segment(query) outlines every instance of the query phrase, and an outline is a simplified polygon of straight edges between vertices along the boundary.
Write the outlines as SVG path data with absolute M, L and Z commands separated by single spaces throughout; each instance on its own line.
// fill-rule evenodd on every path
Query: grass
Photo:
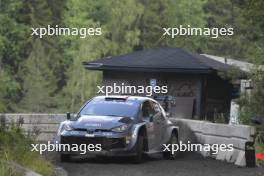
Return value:
M 0 162 L 0 176 L 22 176 L 21 174 L 17 173 L 13 167 L 5 162 L 1 157 Z
M 0 176 L 20 176 L 18 172 L 17 174 L 13 166 L 12 166 L 11 162 L 14 162 L 18 164 L 34 171 L 42 175 L 47 176 L 52 176 L 53 174 L 54 168 L 52 164 L 48 161 L 43 158 L 40 154 L 31 151 L 31 144 L 35 142 L 33 138 L 29 136 L 25 136 L 21 130 L 22 129 L 16 128 L 12 128 L 8 130 L 1 128 L 0 131 Z

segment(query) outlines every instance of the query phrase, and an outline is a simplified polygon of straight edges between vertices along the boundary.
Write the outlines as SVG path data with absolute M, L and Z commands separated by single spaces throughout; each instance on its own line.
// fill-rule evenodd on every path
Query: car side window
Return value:
M 160 116 L 160 120 L 164 121 L 165 119 L 165 117 L 163 115 L 162 110 L 159 104 L 155 102 L 152 102 L 153 110 L 154 108 L 155 115 L 158 114 L 160 114 L 159 118 Z
M 142 115 L 144 118 L 153 116 L 154 114 L 153 109 L 149 101 L 147 101 L 143 103 L 142 110 Z
M 159 105 L 155 102 L 151 101 L 151 104 L 153 108 L 154 114 L 155 115 L 162 112 L 161 111 L 161 110 Z

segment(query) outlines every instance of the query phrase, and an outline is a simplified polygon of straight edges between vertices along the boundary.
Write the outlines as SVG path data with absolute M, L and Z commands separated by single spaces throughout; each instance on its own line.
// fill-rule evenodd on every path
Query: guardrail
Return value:
M 193 143 L 208 144 L 233 144 L 234 148 L 233 152 L 224 151 L 226 152 L 219 151 L 215 156 L 209 152 L 201 152 L 202 155 L 206 157 L 212 157 L 218 160 L 226 161 L 232 163 L 234 163 L 239 166 L 246 166 L 245 156 L 245 152 L 246 142 L 253 142 L 253 137 L 256 132 L 254 127 L 243 125 L 232 125 L 212 123 L 203 121 L 195 120 L 184 119 L 170 118 L 174 123 L 180 127 L 180 139 L 183 143 L 189 141 Z M 45 142 L 46 141 L 51 141 L 54 137 L 57 131 L 59 123 L 66 120 L 66 114 L 0 114 L 0 121 L 4 121 L 8 124 L 11 124 L 12 122 L 21 124 L 22 129 L 26 132 L 31 132 L 38 131 L 39 133 L 37 140 Z

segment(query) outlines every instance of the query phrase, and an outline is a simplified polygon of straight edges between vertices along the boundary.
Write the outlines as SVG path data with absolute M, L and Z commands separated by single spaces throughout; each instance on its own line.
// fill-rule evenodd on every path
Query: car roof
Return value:
M 95 99 L 100 100 L 108 98 L 111 99 L 124 99 L 132 101 L 138 101 L 143 102 L 147 100 L 150 100 L 156 102 L 154 99 L 147 97 L 138 96 L 124 95 L 110 95 L 106 96 L 97 96 L 92 99 Z

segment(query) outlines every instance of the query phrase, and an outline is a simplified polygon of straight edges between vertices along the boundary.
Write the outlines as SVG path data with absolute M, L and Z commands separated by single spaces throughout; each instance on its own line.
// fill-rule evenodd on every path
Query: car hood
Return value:
M 129 124 L 133 122 L 133 121 L 131 118 L 127 117 L 109 116 L 96 116 L 88 115 L 84 115 L 78 118 L 79 119 L 72 123 L 72 127 L 75 129 L 92 129 L 90 130 L 97 129 L 111 129 L 122 125 L 123 124 Z

